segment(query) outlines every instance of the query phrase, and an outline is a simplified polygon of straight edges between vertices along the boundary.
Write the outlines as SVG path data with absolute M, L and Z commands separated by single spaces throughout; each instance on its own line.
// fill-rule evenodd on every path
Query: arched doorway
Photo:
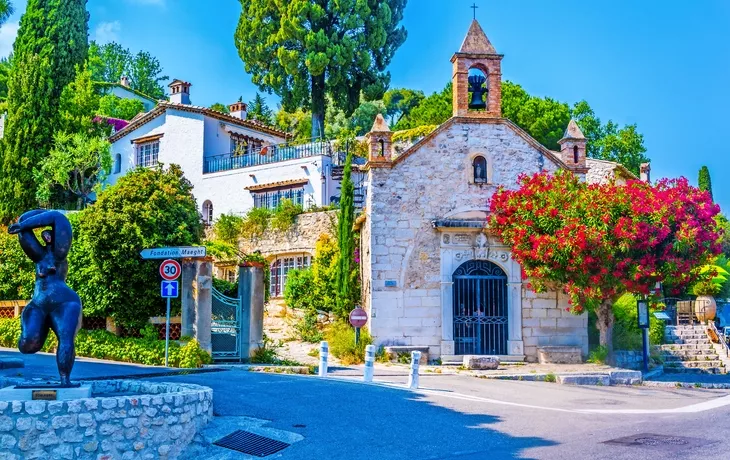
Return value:
M 471 260 L 458 267 L 453 275 L 453 315 L 454 331 L 453 338 L 456 355 L 472 354 L 479 355 L 507 355 L 508 321 L 507 275 L 500 267 L 491 262 L 483 260 Z

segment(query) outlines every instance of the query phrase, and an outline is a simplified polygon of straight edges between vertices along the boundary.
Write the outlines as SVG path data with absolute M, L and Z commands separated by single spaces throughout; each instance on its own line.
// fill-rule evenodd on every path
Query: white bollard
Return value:
M 411 367 L 408 382 L 408 388 L 413 389 L 417 389 L 419 385 L 419 368 L 420 364 L 421 352 L 419 351 L 411 351 Z
M 322 341 L 320 345 L 320 361 L 318 375 L 320 377 L 326 377 L 328 369 L 328 344 L 326 341 Z
M 375 345 L 367 345 L 365 351 L 365 361 L 364 374 L 363 378 L 365 382 L 372 382 L 373 378 L 375 354 Z

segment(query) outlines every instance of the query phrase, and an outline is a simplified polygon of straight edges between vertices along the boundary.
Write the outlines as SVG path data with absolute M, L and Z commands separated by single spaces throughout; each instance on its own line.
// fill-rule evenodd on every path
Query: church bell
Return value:
M 483 75 L 472 75 L 467 78 L 470 86 L 471 98 L 469 105 L 469 109 L 482 110 L 486 109 L 486 103 L 484 100 L 484 96 L 487 90 L 484 86 L 486 79 Z

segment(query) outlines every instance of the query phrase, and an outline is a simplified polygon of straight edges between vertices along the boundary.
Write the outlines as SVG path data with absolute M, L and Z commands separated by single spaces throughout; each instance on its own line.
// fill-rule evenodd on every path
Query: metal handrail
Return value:
M 331 142 L 327 140 L 316 140 L 311 142 L 299 144 L 286 143 L 263 146 L 241 154 L 234 152 L 211 156 L 204 158 L 203 173 L 206 174 L 244 168 L 285 161 L 306 158 L 321 155 L 333 157 L 333 148 Z
M 726 357 L 730 357 L 730 344 L 728 344 L 727 338 L 724 333 L 720 333 L 713 321 L 708 322 L 710 329 L 713 330 L 720 341 L 726 353 Z

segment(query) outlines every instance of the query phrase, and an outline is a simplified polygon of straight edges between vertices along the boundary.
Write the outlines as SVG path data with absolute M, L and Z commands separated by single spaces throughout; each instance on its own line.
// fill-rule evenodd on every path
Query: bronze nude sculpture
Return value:
M 21 324 L 22 330 L 18 346 L 20 352 L 26 354 L 36 353 L 42 348 L 50 330 L 54 332 L 58 340 L 58 347 L 56 357 L 61 387 L 71 387 L 70 374 L 75 361 L 75 337 L 81 326 L 82 316 L 81 302 L 79 296 L 65 283 L 68 270 L 67 256 L 72 242 L 72 227 L 67 217 L 58 211 L 34 210 L 22 215 L 17 222 L 8 228 L 9 234 L 18 234 L 21 246 L 26 255 L 36 264 L 36 277 L 33 297 L 22 313 Z M 45 244 L 41 244 L 36 237 L 33 230 L 47 227 L 52 229 L 41 232 L 41 238 Z

